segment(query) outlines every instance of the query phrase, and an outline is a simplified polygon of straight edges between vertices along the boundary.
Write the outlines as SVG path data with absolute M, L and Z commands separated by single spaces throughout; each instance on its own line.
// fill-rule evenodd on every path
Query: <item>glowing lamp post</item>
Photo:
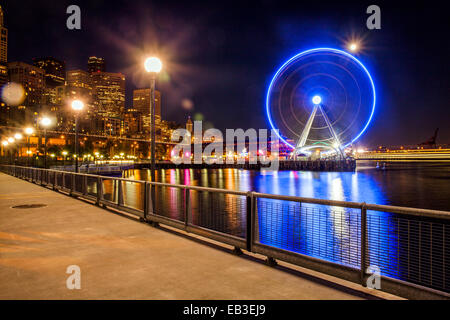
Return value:
M 75 171 L 77 174 L 79 170 L 78 167 L 78 151 L 79 147 L 78 134 L 78 129 L 79 115 L 80 111 L 84 108 L 84 104 L 82 101 L 78 100 L 74 100 L 72 103 L 72 108 L 75 112 L 75 142 L 74 140 L 75 146 Z
M 26 127 L 24 131 L 27 137 L 27 163 L 26 161 L 27 166 L 29 166 L 30 148 L 30 136 L 34 133 L 34 129 L 31 127 Z
M 68 153 L 67 151 L 63 151 L 62 153 L 63 157 L 63 166 L 65 169 L 65 163 L 66 157 Z
M 162 67 L 162 62 L 158 58 L 154 57 L 150 57 L 146 59 L 144 66 L 147 72 L 150 73 L 150 104 L 151 126 L 151 181 L 155 181 L 155 141 L 156 137 L 155 122 L 155 89 L 156 75 L 161 71 Z
M 4 157 L 6 157 L 7 156 L 5 148 L 8 146 L 9 142 L 7 140 L 3 140 L 1 144 L 2 150 L 1 149 L 2 153 L 1 155 Z
M 14 160 L 16 155 L 18 156 L 16 157 L 21 157 L 21 145 L 19 144 L 23 137 L 21 133 L 15 133 L 14 136 L 15 141 L 17 142 L 16 147 L 14 153 Z
M 51 119 L 47 117 L 43 117 L 41 120 L 40 124 L 44 127 L 44 167 L 46 170 L 47 166 L 47 128 L 49 127 L 51 123 Z

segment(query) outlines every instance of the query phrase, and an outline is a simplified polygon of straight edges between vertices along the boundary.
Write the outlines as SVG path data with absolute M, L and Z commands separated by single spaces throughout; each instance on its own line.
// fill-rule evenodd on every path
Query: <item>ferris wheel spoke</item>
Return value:
M 299 140 L 298 139 L 294 153 L 295 155 L 299 149 L 300 150 L 305 146 L 311 127 L 318 109 L 318 105 L 315 105 L 312 112 L 302 133 Z
M 324 111 L 322 106 L 320 105 L 319 104 L 319 108 L 323 116 L 327 126 L 329 129 L 331 134 L 335 141 L 335 145 L 336 144 L 334 147 L 339 151 L 342 156 L 344 156 L 341 148 L 341 144 L 339 139 L 328 117 Z

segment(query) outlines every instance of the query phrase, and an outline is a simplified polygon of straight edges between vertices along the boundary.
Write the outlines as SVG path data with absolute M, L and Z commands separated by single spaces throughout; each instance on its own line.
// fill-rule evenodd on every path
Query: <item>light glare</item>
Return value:
M 72 103 L 72 109 L 76 110 L 77 111 L 82 110 L 84 106 L 84 103 L 82 101 L 78 100 L 74 100 Z
M 316 105 L 320 104 L 321 102 L 321 97 L 317 95 L 313 97 L 312 102 Z
M 151 57 L 147 58 L 144 64 L 145 68 L 147 72 L 153 72 L 158 73 L 160 72 L 162 68 L 162 64 L 161 60 L 156 57 Z
M 45 118 L 42 118 L 41 123 L 44 127 L 46 127 L 50 125 L 51 123 L 51 119 L 47 117 L 43 117 Z

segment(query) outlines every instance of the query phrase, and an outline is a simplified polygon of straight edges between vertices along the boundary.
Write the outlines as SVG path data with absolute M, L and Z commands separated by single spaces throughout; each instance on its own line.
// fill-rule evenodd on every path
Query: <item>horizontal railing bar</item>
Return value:
M 385 205 L 367 204 L 367 210 L 380 211 L 384 212 L 387 211 L 391 213 L 402 214 L 413 215 L 422 217 L 427 216 L 425 217 L 437 218 L 450 219 L 450 212 L 446 211 L 433 210 L 429 209 L 424 209 L 404 207 L 396 206 Z
M 260 193 L 256 192 L 245 192 L 232 190 L 137 180 L 84 173 L 6 165 L 0 165 L 3 171 L 20 178 L 28 179 L 37 184 L 47 187 L 52 186 L 56 190 L 68 191 L 72 195 L 91 200 L 97 200 L 97 204 L 101 204 L 153 221 L 158 222 L 217 241 L 245 249 L 248 248 L 248 239 L 185 222 L 152 213 L 145 215 L 143 210 L 134 208 L 117 201 L 102 199 L 98 200 L 98 196 L 75 190 L 76 186 L 70 182 L 67 189 L 67 179 L 74 182 L 76 176 L 96 178 L 95 179 L 120 181 L 204 192 L 223 193 L 262 199 L 269 199 L 359 209 L 415 216 L 420 217 L 450 219 L 450 212 L 444 211 L 362 203 L 345 201 L 309 198 Z M 396 251 L 397 259 L 408 259 L 408 281 L 396 279 L 397 273 L 389 272 L 382 276 L 385 291 L 410 297 L 443 297 L 448 298 L 450 294 L 433 288 L 437 284 L 445 290 L 445 270 L 440 270 L 448 265 L 447 261 L 434 261 L 432 275 L 421 274 L 420 257 L 426 254 L 440 258 L 440 253 L 435 253 L 434 248 L 421 247 L 420 242 L 432 241 L 436 246 L 445 245 L 445 239 L 436 238 L 431 234 L 424 233 L 418 237 L 412 235 L 411 240 L 419 240 L 419 245 L 410 242 L 411 248 L 415 250 L 419 247 L 419 253 L 412 251 L 407 254 Z M 334 262 L 269 245 L 251 240 L 252 244 L 250 251 L 343 278 L 358 283 L 367 278 L 367 274 L 361 271 L 365 264 L 361 262 L 361 268 L 355 267 L 359 262 L 359 254 L 349 254 L 346 261 Z M 398 269 L 401 260 L 392 261 L 384 255 L 391 251 L 383 250 L 377 253 L 364 251 L 368 259 L 374 258 L 383 263 Z M 397 222 L 383 222 L 383 226 L 404 227 L 408 221 L 408 242 L 409 240 L 409 221 L 415 221 L 411 219 L 396 217 Z M 418 221 L 424 228 L 428 226 L 433 227 L 433 221 Z M 409 265 L 409 258 L 419 259 L 419 265 L 415 264 Z M 390 241 L 390 237 L 383 234 L 378 234 L 378 240 L 383 239 Z M 54 173 L 53 177 L 44 173 L 44 171 Z M 368 233 L 372 233 L 372 228 L 368 226 Z M 348 244 L 356 248 L 359 244 Z M 435 275 L 439 275 L 439 279 L 433 279 Z M 421 282 L 421 285 L 409 281 Z M 352 234 L 344 231 L 344 235 Z M 63 183 L 58 183 L 61 178 Z M 369 215 L 368 220 L 372 221 Z
M 320 199 L 300 197 L 296 196 L 288 196 L 282 195 L 268 194 L 253 192 L 253 195 L 258 198 L 265 198 L 270 199 L 290 201 L 297 202 L 317 204 L 324 205 L 344 207 L 353 208 L 361 208 L 362 203 L 334 200 Z
M 51 169 L 35 168 L 20 166 L 5 165 L 3 166 L 14 168 L 22 168 L 36 170 L 43 170 L 75 175 L 87 176 L 95 178 L 100 177 L 103 179 L 114 180 L 138 183 L 148 183 L 153 185 L 201 191 L 223 193 L 246 196 L 247 192 L 224 189 L 195 186 L 191 186 L 158 182 L 151 182 L 117 177 L 113 177 L 81 173 L 76 173 L 67 171 L 63 171 Z M 351 208 L 362 208 L 363 203 L 345 201 L 335 200 L 321 199 L 282 195 L 268 194 L 256 192 L 252 192 L 253 195 L 259 198 L 263 198 L 307 203 L 323 205 L 344 207 Z M 365 204 L 367 210 L 380 211 L 385 211 L 393 213 L 409 215 L 424 216 L 434 218 L 450 219 L 450 212 L 444 211 L 395 206 L 370 204 Z

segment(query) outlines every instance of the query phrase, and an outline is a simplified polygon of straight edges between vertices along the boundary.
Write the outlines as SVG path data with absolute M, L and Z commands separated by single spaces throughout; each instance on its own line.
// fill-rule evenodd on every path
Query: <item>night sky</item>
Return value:
M 143 67 L 144 56 L 158 55 L 163 62 L 165 72 L 161 73 L 157 85 L 163 94 L 162 118 L 184 123 L 187 116 L 202 115 L 207 125 L 219 128 L 268 128 L 264 108 L 265 93 L 272 76 L 285 60 L 306 49 L 321 47 L 345 48 L 345 42 L 353 36 L 363 38 L 364 50 L 357 55 L 373 75 L 378 93 L 378 101 L 373 123 L 359 141 L 362 146 L 415 144 L 430 138 L 435 128 L 440 127 L 438 143 L 450 143 L 450 109 L 449 42 L 450 20 L 442 2 L 422 1 L 395 2 L 301 1 L 179 1 L 119 1 L 105 0 L 75 1 L 10 0 L 1 1 L 9 34 L 8 60 L 31 62 L 33 57 L 51 56 L 65 61 L 68 69 L 85 68 L 90 55 L 105 57 L 108 72 L 121 72 L 126 75 L 127 107 L 132 106 L 132 90 L 138 87 L 146 87 L 147 79 Z M 66 7 L 72 3 L 80 6 L 82 15 L 81 30 L 67 30 L 66 25 Z M 381 7 L 381 30 L 367 30 L 366 25 L 366 7 L 375 3 Z

